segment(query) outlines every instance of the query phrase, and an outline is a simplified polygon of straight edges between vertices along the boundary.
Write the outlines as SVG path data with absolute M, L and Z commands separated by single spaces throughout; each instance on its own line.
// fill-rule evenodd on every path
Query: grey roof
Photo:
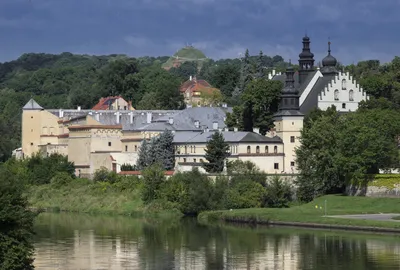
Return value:
M 294 84 L 295 88 L 299 90 L 299 95 L 301 95 L 316 73 L 318 71 L 311 71 L 313 72 L 309 72 L 308 76 L 307 76 L 305 81 L 300 85 L 299 82 L 299 76 L 298 72 L 295 72 L 294 77 L 295 82 Z M 286 76 L 286 74 L 280 74 L 282 75 L 277 75 L 272 78 L 272 80 L 276 80 L 280 81 L 284 84 L 285 84 Z
M 23 108 L 23 110 L 43 110 L 43 106 L 42 108 L 35 100 L 31 98 L 26 104 Z
M 226 142 L 235 143 L 235 142 L 248 143 L 255 143 L 259 142 L 266 143 L 283 143 L 280 137 L 276 136 L 272 138 L 267 137 L 256 133 L 250 132 L 241 132 L 227 131 L 222 133 Z M 210 139 L 214 132 L 177 132 L 174 136 L 174 143 L 207 143 Z
M 301 106 L 300 111 L 305 114 L 312 110 L 313 109 L 318 107 L 318 96 L 331 81 L 335 79 L 335 75 L 326 75 L 324 76 L 319 78 L 314 86 L 311 90 L 309 94 L 304 101 Z

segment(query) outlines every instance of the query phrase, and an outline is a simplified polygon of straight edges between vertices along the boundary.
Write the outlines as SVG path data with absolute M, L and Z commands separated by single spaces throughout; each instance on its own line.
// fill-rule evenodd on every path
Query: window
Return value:
M 108 142 L 108 146 L 111 146 L 111 142 Z
M 275 170 L 279 169 L 279 163 L 274 163 L 274 168 Z
M 196 159 L 193 159 L 193 162 L 196 163 Z
M 33 132 L 33 129 L 31 129 L 31 132 Z
M 190 146 L 190 153 L 193 153 L 193 146 Z
M 187 154 L 187 146 L 185 144 L 185 154 Z
M 268 146 L 265 146 L 265 152 L 266 154 L 270 151 L 269 150 Z
M 31 119 L 33 119 L 33 116 L 31 116 Z
M 346 81 L 344 78 L 342 81 L 342 90 L 346 90 Z
M 30 145 L 33 146 L 33 145 L 32 141 Z
M 294 167 L 295 166 L 295 162 L 293 160 L 291 163 L 291 167 Z
M 290 142 L 293 143 L 295 142 L 295 137 L 293 136 L 290 137 Z
M 247 153 L 250 154 L 251 152 L 251 147 L 249 146 L 247 146 Z
M 183 158 L 183 162 L 186 163 L 186 158 Z
M 193 153 L 196 153 L 196 146 L 193 146 Z
M 203 163 L 203 159 L 200 159 L 200 162 Z
M 279 151 L 278 150 L 277 146 L 274 146 L 274 152 L 275 154 Z
M 346 104 L 344 103 L 342 103 L 342 109 L 346 109 Z
M 351 90 L 349 92 L 349 101 L 354 101 L 354 92 L 355 91 Z
M 259 154 L 260 152 L 260 147 L 258 146 L 256 146 L 256 153 Z
M 127 106 L 124 106 L 124 110 L 127 110 Z
M 294 125 L 294 122 L 292 122 L 292 125 Z
M 125 146 L 125 150 L 127 153 L 128 149 L 128 146 L 126 144 Z
M 339 100 L 339 90 L 336 89 L 334 92 L 334 100 Z
M 138 148 L 136 144 L 134 148 L 135 150 L 135 152 L 137 152 L 137 148 Z

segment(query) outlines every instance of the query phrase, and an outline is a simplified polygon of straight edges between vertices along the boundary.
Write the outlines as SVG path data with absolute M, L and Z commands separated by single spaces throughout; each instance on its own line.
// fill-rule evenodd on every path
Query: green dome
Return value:
M 207 59 L 206 55 L 203 52 L 198 49 L 197 49 L 192 46 L 186 46 L 178 51 L 163 64 L 163 68 L 167 68 L 168 69 L 174 66 L 174 62 L 178 62 L 181 64 L 185 62 L 190 61 L 190 62 L 194 61 L 198 62 L 199 65 Z

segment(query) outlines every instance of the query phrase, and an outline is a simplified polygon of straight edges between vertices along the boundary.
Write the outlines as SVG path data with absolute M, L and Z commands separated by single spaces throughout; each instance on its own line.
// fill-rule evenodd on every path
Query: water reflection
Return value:
M 113 269 L 117 270 L 128 269 L 274 269 L 278 270 L 311 269 L 400 269 L 400 238 L 396 236 L 389 236 L 358 234 L 342 232 L 338 233 L 297 229 L 267 228 L 255 228 L 231 226 L 205 226 L 197 223 L 195 219 L 186 219 L 182 221 L 148 220 L 123 217 L 102 217 L 77 214 L 54 214 L 44 213 L 38 217 L 36 224 L 36 258 L 35 265 L 37 269 Z

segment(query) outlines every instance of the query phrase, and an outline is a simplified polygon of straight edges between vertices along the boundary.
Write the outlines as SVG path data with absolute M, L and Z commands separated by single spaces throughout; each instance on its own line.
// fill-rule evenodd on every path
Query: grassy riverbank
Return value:
M 145 214 L 153 214 L 182 215 L 176 210 L 172 209 L 166 210 L 164 205 L 160 206 L 156 203 L 146 206 L 142 202 L 139 183 L 131 182 L 119 182 L 112 184 L 105 182 L 99 182 L 95 183 L 86 179 L 75 179 L 69 183 L 62 185 L 47 184 L 38 186 L 30 186 L 28 189 L 27 197 L 31 207 L 51 211 L 62 211 L 88 213 L 125 215 L 138 216 Z
M 327 216 L 351 214 L 367 214 L 390 213 L 400 213 L 400 199 L 392 198 L 349 197 L 336 195 L 330 195 L 321 197 L 310 203 L 285 209 L 261 208 L 242 209 L 229 211 L 214 211 L 204 212 L 199 215 L 199 220 L 205 222 L 221 221 L 247 223 L 273 224 L 274 222 L 291 223 L 322 224 L 344 226 L 352 226 L 371 227 L 400 229 L 400 222 L 388 221 L 364 220 L 324 217 L 326 211 Z M 325 200 L 327 206 L 325 210 Z

